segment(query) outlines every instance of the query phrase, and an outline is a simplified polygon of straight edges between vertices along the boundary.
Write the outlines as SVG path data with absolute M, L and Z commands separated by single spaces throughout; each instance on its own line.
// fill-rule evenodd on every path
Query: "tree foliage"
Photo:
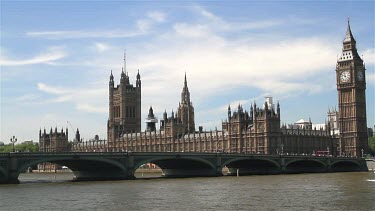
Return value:
M 374 157 L 375 155 L 375 136 L 371 137 L 369 137 L 368 146 L 369 144 L 369 153 L 373 155 Z
M 16 144 L 15 147 L 14 146 L 16 152 L 35 152 L 39 151 L 39 147 L 37 143 L 33 143 L 28 141 L 29 142 L 25 142 L 18 144 Z M 14 152 L 13 151 L 13 145 L 11 144 L 6 144 L 2 146 L 0 146 L 0 153 Z

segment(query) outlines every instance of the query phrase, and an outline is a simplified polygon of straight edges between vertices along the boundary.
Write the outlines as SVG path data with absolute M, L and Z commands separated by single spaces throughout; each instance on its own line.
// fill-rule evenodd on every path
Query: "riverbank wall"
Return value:
M 375 159 L 366 159 L 366 163 L 369 171 L 375 171 Z

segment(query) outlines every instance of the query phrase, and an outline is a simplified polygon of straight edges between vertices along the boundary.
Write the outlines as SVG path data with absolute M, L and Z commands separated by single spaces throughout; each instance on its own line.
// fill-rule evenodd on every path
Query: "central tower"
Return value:
M 366 100 L 365 91 L 366 87 L 365 78 L 365 66 L 363 61 L 358 54 L 356 47 L 356 42 L 351 31 L 349 20 L 348 21 L 347 31 L 343 43 L 342 53 L 338 60 L 336 68 L 336 75 L 338 95 L 339 115 L 339 120 L 338 118 L 340 135 L 339 144 L 339 154 L 344 155 L 360 157 L 362 153 L 362 150 L 366 150 L 368 145 L 366 113 Z
M 137 132 L 141 132 L 141 81 L 139 71 L 139 69 L 136 78 L 136 85 L 130 84 L 129 80 L 129 76 L 126 70 L 126 58 L 124 54 L 124 66 L 122 69 L 120 83 L 116 88 L 114 85 L 114 78 L 111 72 L 109 83 L 109 115 L 107 127 L 107 132 L 109 147 L 123 134 L 128 133 Z
M 195 131 L 194 111 L 194 108 L 191 101 L 190 100 L 190 93 L 187 84 L 186 72 L 185 74 L 184 83 L 183 91 L 182 89 L 181 96 L 181 101 L 179 105 L 178 112 L 178 117 L 180 117 L 181 121 L 184 126 L 185 133 L 191 133 Z

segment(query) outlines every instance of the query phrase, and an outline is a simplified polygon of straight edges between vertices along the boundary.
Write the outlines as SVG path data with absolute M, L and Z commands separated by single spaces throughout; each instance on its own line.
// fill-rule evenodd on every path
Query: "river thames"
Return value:
M 0 185 L 0 210 L 374 210 L 375 204 L 375 172 L 352 172 L 347 173 L 296 174 L 285 175 L 245 176 L 235 177 L 231 176 L 198 178 L 190 178 L 170 179 L 164 178 L 142 179 L 142 175 L 138 174 L 138 180 L 118 181 L 76 182 L 68 181 L 73 178 L 71 173 L 45 174 L 40 173 L 24 174 L 20 175 L 21 185 Z M 150 175 L 145 173 L 143 177 Z

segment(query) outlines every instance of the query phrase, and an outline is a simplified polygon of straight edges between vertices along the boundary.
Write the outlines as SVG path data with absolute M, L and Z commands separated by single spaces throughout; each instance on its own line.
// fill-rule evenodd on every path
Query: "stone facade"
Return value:
M 326 151 L 328 148 L 333 149 L 333 142 L 328 125 L 325 129 L 318 130 L 307 127 L 293 129 L 288 129 L 284 126 L 280 128 L 280 104 L 278 103 L 275 111 L 273 104 L 269 105 L 268 103 L 270 98 L 268 97 L 265 102 L 263 108 L 258 108 L 255 102 L 250 108 L 250 112 L 244 111 L 242 107 L 239 104 L 237 111 L 232 114 L 229 106 L 228 111 L 228 121 L 223 122 L 223 130 L 229 133 L 228 140 L 230 144 L 229 152 L 236 152 L 258 154 L 279 154 L 283 153 L 300 154 L 314 154 L 314 151 Z
M 194 108 L 192 103 L 190 99 L 190 93 L 188 88 L 186 74 L 185 75 L 184 86 L 181 95 L 181 100 L 176 114 L 172 111 L 170 118 L 165 110 L 163 117 L 160 123 L 160 130 L 164 132 L 168 136 L 174 137 L 183 135 L 184 134 L 191 133 L 195 132 Z
M 336 108 L 332 108 L 334 109 L 329 109 L 328 114 L 327 112 L 328 121 L 330 125 L 331 131 L 331 135 L 339 135 L 340 133 L 338 123 L 339 114 Z
M 44 152 L 60 152 L 69 151 L 68 134 L 68 129 L 66 129 L 65 133 L 61 128 L 61 132 L 58 132 L 56 126 L 54 133 L 51 127 L 49 134 L 48 132 L 47 134 L 45 128 L 43 133 L 41 129 L 39 132 L 39 151 Z
M 58 133 L 57 126 L 53 132 L 52 128 L 51 128 L 49 133 L 47 133 L 45 129 L 44 129 L 43 133 L 41 129 L 40 128 L 39 135 L 39 151 L 44 152 L 63 152 L 70 151 L 71 149 L 68 140 L 68 131 L 67 127 L 65 133 L 62 128 L 60 133 L 59 131 Z M 39 171 L 50 171 L 54 170 L 61 169 L 61 166 L 56 164 L 50 163 L 39 163 L 37 167 Z
M 109 83 L 109 116 L 107 126 L 107 136 L 109 145 L 113 144 L 124 133 L 141 132 L 141 81 L 139 71 L 139 69 L 136 78 L 136 85 L 130 84 L 128 73 L 126 71 L 125 61 L 124 66 L 122 70 L 121 75 L 120 84 L 115 87 L 114 84 L 114 78 L 111 70 L 111 73 Z
M 190 99 L 190 94 L 187 83 L 186 72 L 185 74 L 184 85 L 183 89 L 181 93 L 181 101 L 179 104 L 177 115 L 183 125 L 184 131 L 184 133 L 190 133 L 195 131 L 195 130 L 194 109 L 192 101 Z
M 113 143 L 104 141 L 80 143 L 74 146 L 73 151 L 126 151 L 149 152 L 217 152 L 238 153 L 261 154 L 312 154 L 316 151 L 325 151 L 328 149 L 334 150 L 333 140 L 330 134 L 330 128 L 328 124 L 324 130 L 308 129 L 288 129 L 280 126 L 280 105 L 278 102 L 276 107 L 272 104 L 268 104 L 272 98 L 266 98 L 263 108 L 258 108 L 255 102 L 250 108 L 250 112 L 245 111 L 240 104 L 237 110 L 232 113 L 231 108 L 228 106 L 228 119 L 222 123 L 222 130 L 208 131 L 198 131 L 186 132 L 186 126 L 178 115 L 175 116 L 173 112 L 169 118 L 165 112 L 161 123 L 160 130 L 153 130 L 149 129 L 144 132 L 126 133 L 121 136 Z M 154 119 L 153 111 L 151 107 L 149 111 L 148 119 Z

